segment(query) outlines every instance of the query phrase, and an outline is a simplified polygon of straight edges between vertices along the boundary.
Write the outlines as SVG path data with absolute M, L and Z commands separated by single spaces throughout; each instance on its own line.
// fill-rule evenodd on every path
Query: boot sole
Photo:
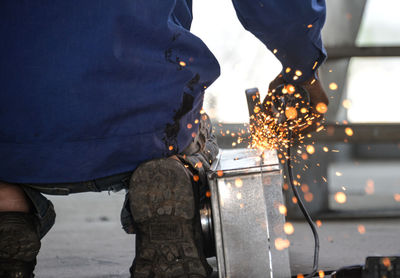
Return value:
M 35 259 L 40 249 L 40 241 L 35 229 L 25 215 L 25 213 L 15 212 L 6 212 L 7 217 L 3 216 L 0 222 L 0 234 L 1 238 L 0 243 L 0 259 L 7 259 L 24 261 L 28 262 Z
M 130 187 L 130 193 L 131 210 L 134 220 L 138 227 L 138 235 L 140 244 L 135 260 L 133 268 L 133 278 L 162 278 L 167 277 L 172 278 L 206 278 L 208 273 L 204 264 L 205 259 L 200 254 L 196 245 L 194 233 L 195 203 L 190 176 L 187 169 L 179 162 L 173 159 L 160 159 L 141 164 L 132 176 Z
M 40 242 L 34 222 L 33 215 L 29 215 L 28 213 L 16 212 L 2 212 L 0 215 L 0 277 L 4 278 L 8 277 L 13 278 L 21 277 L 22 278 L 34 277 L 33 272 L 36 262 L 36 257 L 40 248 Z

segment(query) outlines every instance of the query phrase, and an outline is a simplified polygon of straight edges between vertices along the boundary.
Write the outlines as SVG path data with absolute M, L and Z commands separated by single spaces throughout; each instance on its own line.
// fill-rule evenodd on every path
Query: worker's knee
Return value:
M 36 256 L 37 256 L 41 245 L 38 233 L 36 217 L 32 214 L 20 212 L 0 212 L 0 277 L 30 277 L 31 272 L 32 273 L 36 263 Z
M 25 212 L 30 212 L 30 202 L 23 190 L 20 186 L 2 182 L 0 180 L 0 212 L 14 211 Z

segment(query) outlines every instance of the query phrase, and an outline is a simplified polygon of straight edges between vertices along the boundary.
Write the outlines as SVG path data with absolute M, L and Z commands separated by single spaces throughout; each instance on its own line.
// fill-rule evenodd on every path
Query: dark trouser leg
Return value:
M 40 248 L 40 241 L 37 228 L 36 218 L 33 214 L 21 212 L 0 212 L 0 277 L 5 278 L 29 278 L 33 277 L 33 271 L 36 264 L 36 257 Z
M 134 173 L 131 180 L 129 193 L 130 207 L 136 226 L 137 237 L 136 250 L 136 257 L 131 269 L 132 277 L 138 278 L 159 277 L 194 277 L 198 278 L 207 277 L 212 270 L 206 261 L 203 250 L 199 219 L 199 206 L 200 190 L 206 182 L 206 171 L 216 156 L 218 148 L 211 131 L 211 126 L 208 118 L 204 115 L 198 137 L 190 147 L 180 156 L 181 162 L 174 159 L 158 159 L 142 164 Z

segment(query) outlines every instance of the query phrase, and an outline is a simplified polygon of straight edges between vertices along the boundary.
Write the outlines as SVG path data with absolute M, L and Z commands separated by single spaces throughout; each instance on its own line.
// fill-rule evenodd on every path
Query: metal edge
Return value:
M 272 165 L 252 166 L 251 167 L 243 168 L 228 170 L 223 170 L 223 175 L 219 177 L 221 178 L 226 177 L 232 177 L 240 175 L 240 176 L 247 175 L 256 174 L 261 172 L 265 173 L 269 173 L 279 171 L 281 170 L 279 164 L 274 164 Z M 214 176 L 217 176 L 216 172 L 215 174 L 214 172 Z
M 220 215 L 219 198 L 217 182 L 216 178 L 214 178 L 209 180 L 210 182 L 211 199 L 212 213 L 214 232 L 215 243 L 216 255 L 218 270 L 218 274 L 219 278 L 226 278 L 226 269 L 224 255 L 224 248 L 222 236 L 222 227 Z
M 208 180 L 212 180 L 216 177 L 217 177 L 216 171 L 220 163 L 222 155 L 220 150 L 216 158 L 211 165 L 209 171 L 208 169 L 207 174 Z
M 219 177 L 230 177 L 238 175 L 244 175 L 257 173 L 261 171 L 267 173 L 281 170 L 281 167 L 279 163 L 274 163 L 276 164 L 263 165 L 259 165 L 242 168 L 225 170 L 223 171 L 223 175 Z M 221 160 L 222 155 L 221 152 L 217 155 L 217 157 L 210 167 L 210 169 L 207 173 L 208 179 L 211 180 L 218 177 L 218 175 L 217 170 Z
M 222 153 L 220 148 L 219 151 L 219 152 L 216 158 L 213 162 L 210 167 L 210 171 L 215 172 L 217 170 L 218 166 L 220 163 L 222 157 Z
M 277 265 L 276 258 L 277 252 L 283 252 L 287 253 L 287 257 L 288 261 L 287 262 L 289 266 L 288 270 L 290 278 L 292 275 L 290 267 L 290 259 L 289 248 L 282 251 L 278 251 L 274 246 L 273 243 L 276 238 L 276 235 L 273 231 L 272 233 L 268 232 L 268 235 L 270 243 L 271 269 L 273 272 L 271 277 L 274 277 L 276 273 L 275 269 Z M 271 213 L 279 216 L 279 218 L 283 219 L 283 226 L 286 222 L 286 217 L 277 212 L 269 211 L 273 206 L 273 203 L 266 198 L 264 198 L 266 205 L 267 210 L 266 211 L 267 215 L 268 223 L 267 227 L 270 227 Z M 279 189 L 280 195 L 282 199 L 278 200 L 284 204 L 285 202 L 283 194 L 282 189 L 284 183 L 284 179 L 282 174 L 275 173 L 275 177 L 271 175 L 271 178 L 276 178 L 278 182 L 276 185 Z M 268 196 L 272 188 L 270 187 L 266 187 L 263 181 L 264 176 L 262 171 L 261 176 L 263 191 L 264 196 Z M 283 239 L 288 239 L 286 232 L 282 231 L 279 237 L 283 236 Z M 274 184 L 276 183 L 271 183 Z

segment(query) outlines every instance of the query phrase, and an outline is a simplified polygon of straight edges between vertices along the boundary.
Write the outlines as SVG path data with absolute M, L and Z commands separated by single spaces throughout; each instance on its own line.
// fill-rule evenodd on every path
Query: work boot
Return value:
M 132 175 L 129 194 L 132 215 L 137 229 L 136 240 L 136 256 L 130 271 L 133 278 L 162 278 L 166 277 L 181 278 L 205 278 L 211 274 L 212 269 L 208 264 L 203 252 L 198 209 L 192 186 L 192 177 L 189 170 L 179 161 L 170 158 L 153 160 L 140 165 Z
M 36 263 L 36 257 L 38 254 L 40 247 L 40 242 L 37 229 L 36 217 L 33 214 L 21 212 L 0 212 L 0 278 L 30 278 L 34 277 L 33 273 Z

